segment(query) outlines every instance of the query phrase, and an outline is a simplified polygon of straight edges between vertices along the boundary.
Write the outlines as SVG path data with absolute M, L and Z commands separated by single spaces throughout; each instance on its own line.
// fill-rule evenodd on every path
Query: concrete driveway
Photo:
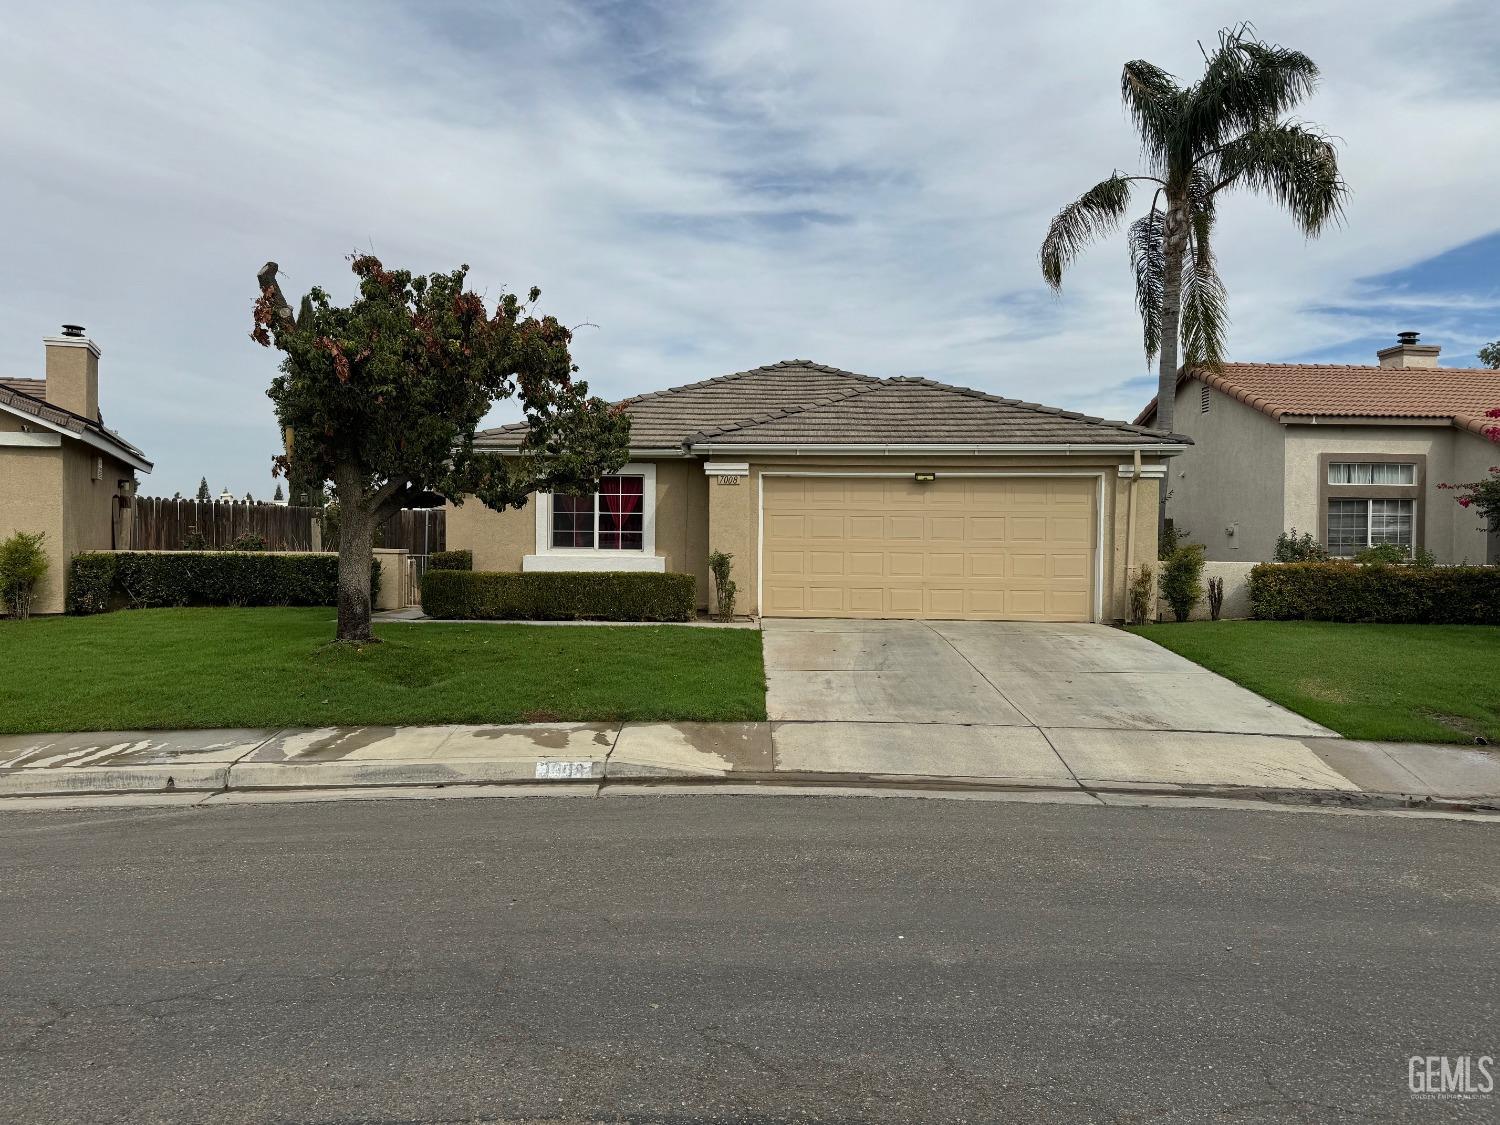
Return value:
M 938 622 L 767 619 L 763 624 L 770 718 L 778 768 L 904 775 L 933 774 L 1041 782 L 1074 781 L 1130 784 L 1144 777 L 1202 779 L 1206 769 L 1220 784 L 1343 787 L 1350 783 L 1300 739 L 1328 739 L 1334 733 L 1138 636 L 1093 624 Z

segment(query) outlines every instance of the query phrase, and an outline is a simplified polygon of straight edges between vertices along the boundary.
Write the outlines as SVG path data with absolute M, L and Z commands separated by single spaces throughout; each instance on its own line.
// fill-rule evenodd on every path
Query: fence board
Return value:
M 132 501 L 131 550 L 182 550 L 191 529 L 196 528 L 203 536 L 209 549 L 229 549 L 240 534 L 253 533 L 262 536 L 267 550 L 311 550 L 313 546 L 313 523 L 321 518 L 321 508 L 250 502 L 137 497 Z M 377 528 L 376 545 L 407 549 L 412 555 L 425 555 L 446 549 L 446 513 L 444 509 L 403 509 Z

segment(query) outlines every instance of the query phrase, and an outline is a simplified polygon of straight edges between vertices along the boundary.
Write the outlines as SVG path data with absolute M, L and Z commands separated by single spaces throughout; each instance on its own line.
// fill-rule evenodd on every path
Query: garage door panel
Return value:
M 1092 612 L 1096 525 L 1094 507 L 1097 484 L 1093 478 L 950 478 L 918 484 L 909 478 L 764 478 L 765 613 L 769 616 L 841 616 L 960 619 L 1089 620 Z

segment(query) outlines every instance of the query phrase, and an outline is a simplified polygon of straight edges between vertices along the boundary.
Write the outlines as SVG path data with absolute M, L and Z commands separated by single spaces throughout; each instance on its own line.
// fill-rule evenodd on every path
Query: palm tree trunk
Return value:
M 1187 220 L 1184 202 L 1169 196 L 1163 229 L 1164 251 L 1163 287 L 1157 402 L 1155 428 L 1171 432 L 1174 426 L 1180 334 L 1182 272 L 1187 243 Z M 1165 532 L 1167 490 L 1164 480 L 1159 502 L 1159 535 Z
M 374 642 L 371 621 L 371 567 L 373 556 L 374 521 L 367 487 L 356 465 L 337 465 L 333 476 L 340 512 L 339 551 L 337 586 L 337 623 L 336 640 L 342 643 L 365 644 Z

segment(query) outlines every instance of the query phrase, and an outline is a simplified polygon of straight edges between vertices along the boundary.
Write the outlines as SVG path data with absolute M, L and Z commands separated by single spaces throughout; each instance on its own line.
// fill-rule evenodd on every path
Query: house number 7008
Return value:
M 738 486 L 741 482 L 741 474 L 719 474 L 716 478 L 719 486 L 730 485 Z

